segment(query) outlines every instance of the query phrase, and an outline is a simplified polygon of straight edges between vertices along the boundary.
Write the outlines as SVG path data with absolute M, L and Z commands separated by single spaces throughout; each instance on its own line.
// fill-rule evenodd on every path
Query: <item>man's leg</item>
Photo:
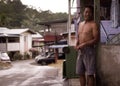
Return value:
M 94 75 L 88 75 L 87 78 L 88 82 L 88 86 L 95 86 L 95 79 Z
M 85 74 L 81 75 L 80 76 L 80 86 L 86 86 L 86 79 Z

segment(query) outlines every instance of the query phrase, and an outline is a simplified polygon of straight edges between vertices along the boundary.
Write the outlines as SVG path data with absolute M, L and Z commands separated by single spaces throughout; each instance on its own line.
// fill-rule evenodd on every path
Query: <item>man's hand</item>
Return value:
M 75 49 L 78 50 L 84 48 L 86 44 L 85 43 L 81 43 L 80 45 L 75 46 Z

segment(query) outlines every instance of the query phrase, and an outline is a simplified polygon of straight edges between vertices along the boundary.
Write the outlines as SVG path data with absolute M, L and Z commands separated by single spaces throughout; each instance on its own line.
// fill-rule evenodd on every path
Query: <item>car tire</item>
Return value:
M 41 65 L 47 65 L 47 63 L 43 61 L 42 60 Z

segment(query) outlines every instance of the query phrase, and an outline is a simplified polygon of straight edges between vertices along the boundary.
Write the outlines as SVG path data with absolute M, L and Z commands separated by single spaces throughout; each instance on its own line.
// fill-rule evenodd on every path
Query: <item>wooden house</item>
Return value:
M 32 47 L 32 34 L 36 34 L 34 32 L 27 28 L 25 29 L 10 29 L 2 27 L 0 29 L 0 51 L 3 52 L 16 52 L 17 51 L 21 53 L 22 54 L 26 53 L 24 52 L 29 52 L 29 49 L 33 48 Z

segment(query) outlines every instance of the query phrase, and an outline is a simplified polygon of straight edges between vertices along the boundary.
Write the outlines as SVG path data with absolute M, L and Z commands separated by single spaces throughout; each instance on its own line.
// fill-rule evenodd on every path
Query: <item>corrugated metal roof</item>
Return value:
M 10 29 L 10 31 L 6 33 L 11 34 L 21 34 L 29 30 L 27 29 Z
M 36 33 L 32 31 L 28 28 L 22 29 L 11 29 L 1 28 L 0 26 L 0 33 L 13 34 L 21 34 L 28 31 L 29 32 L 33 34 L 34 34 Z
M 9 28 L 4 27 L 0 27 L 0 30 L 7 30 Z
M 19 35 L 17 34 L 0 34 L 0 37 L 19 37 Z
M 5 32 L 9 31 L 9 29 L 5 27 L 0 27 L 0 33 L 7 33 Z
M 43 36 L 37 32 L 35 33 L 37 34 L 33 34 L 32 37 L 33 38 L 43 38 Z
M 45 42 L 49 42 L 61 40 L 62 38 L 62 36 L 60 35 L 48 35 L 50 34 L 44 36 L 44 38 Z

